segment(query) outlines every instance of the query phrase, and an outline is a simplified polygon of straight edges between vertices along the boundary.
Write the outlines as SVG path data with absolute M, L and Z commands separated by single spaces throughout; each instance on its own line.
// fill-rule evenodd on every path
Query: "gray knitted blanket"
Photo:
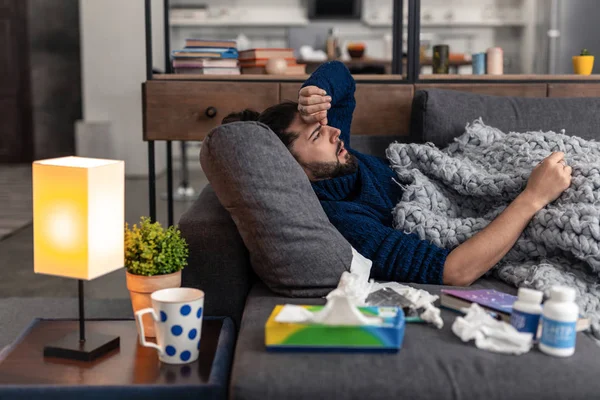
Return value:
M 490 272 L 500 279 L 517 287 L 531 287 L 548 293 L 550 286 L 559 284 L 576 288 L 581 313 L 591 318 L 593 335 L 600 340 L 600 289 L 598 285 L 600 273 L 600 143 L 553 132 L 504 133 L 486 125 L 479 119 L 467 125 L 466 132 L 442 151 L 431 144 L 391 144 L 385 152 L 404 191 L 402 199 L 393 210 L 396 229 L 415 233 L 440 247 L 452 249 L 485 227 L 524 189 L 533 167 L 553 151 L 563 151 L 567 162 L 573 169 L 571 186 L 555 201 L 536 214 L 510 252 Z

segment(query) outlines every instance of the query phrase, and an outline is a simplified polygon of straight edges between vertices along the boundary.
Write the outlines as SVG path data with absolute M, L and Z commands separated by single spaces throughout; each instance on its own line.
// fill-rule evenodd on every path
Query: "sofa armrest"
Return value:
M 182 270 L 182 286 L 198 288 L 205 292 L 205 315 L 218 316 L 228 316 L 232 318 L 238 328 L 248 292 L 255 278 L 250 265 L 248 252 L 229 213 L 222 207 L 211 186 L 207 185 L 193 204 L 182 216 L 179 221 L 179 227 L 189 246 L 188 266 Z

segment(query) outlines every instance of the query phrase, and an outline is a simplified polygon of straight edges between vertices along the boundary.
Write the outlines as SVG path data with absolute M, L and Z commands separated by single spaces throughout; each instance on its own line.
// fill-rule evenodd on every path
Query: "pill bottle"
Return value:
M 575 302 L 576 293 L 573 288 L 558 286 L 553 286 L 550 291 L 550 298 L 544 304 L 542 314 L 542 332 L 539 347 L 541 351 L 547 354 L 559 357 L 567 357 L 575 353 L 576 337 L 576 324 L 578 319 L 579 311 L 577 304 Z
M 518 298 L 513 305 L 510 321 L 511 325 L 516 328 L 519 332 L 531 333 L 535 340 L 542 311 L 541 303 L 543 298 L 543 292 L 526 288 L 519 288 L 518 293 Z

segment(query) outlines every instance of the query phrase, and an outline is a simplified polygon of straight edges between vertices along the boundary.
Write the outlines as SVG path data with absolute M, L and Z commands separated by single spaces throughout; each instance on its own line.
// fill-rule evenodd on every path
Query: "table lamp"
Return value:
M 33 193 L 34 253 L 34 273 L 45 274 L 78 279 L 79 319 L 79 333 L 75 332 L 44 348 L 44 356 L 91 361 L 120 346 L 120 337 L 93 333 L 86 336 L 85 330 L 83 280 L 91 280 L 120 268 L 124 265 L 124 161 L 74 157 L 63 157 L 33 162 L 32 171 Z

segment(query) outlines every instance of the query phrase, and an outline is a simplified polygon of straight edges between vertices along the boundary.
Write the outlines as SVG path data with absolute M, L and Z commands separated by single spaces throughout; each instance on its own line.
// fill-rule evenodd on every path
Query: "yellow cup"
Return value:
M 592 72 L 594 61 L 594 56 L 588 56 L 573 56 L 572 59 L 574 71 L 575 74 L 584 75 L 590 75 Z

